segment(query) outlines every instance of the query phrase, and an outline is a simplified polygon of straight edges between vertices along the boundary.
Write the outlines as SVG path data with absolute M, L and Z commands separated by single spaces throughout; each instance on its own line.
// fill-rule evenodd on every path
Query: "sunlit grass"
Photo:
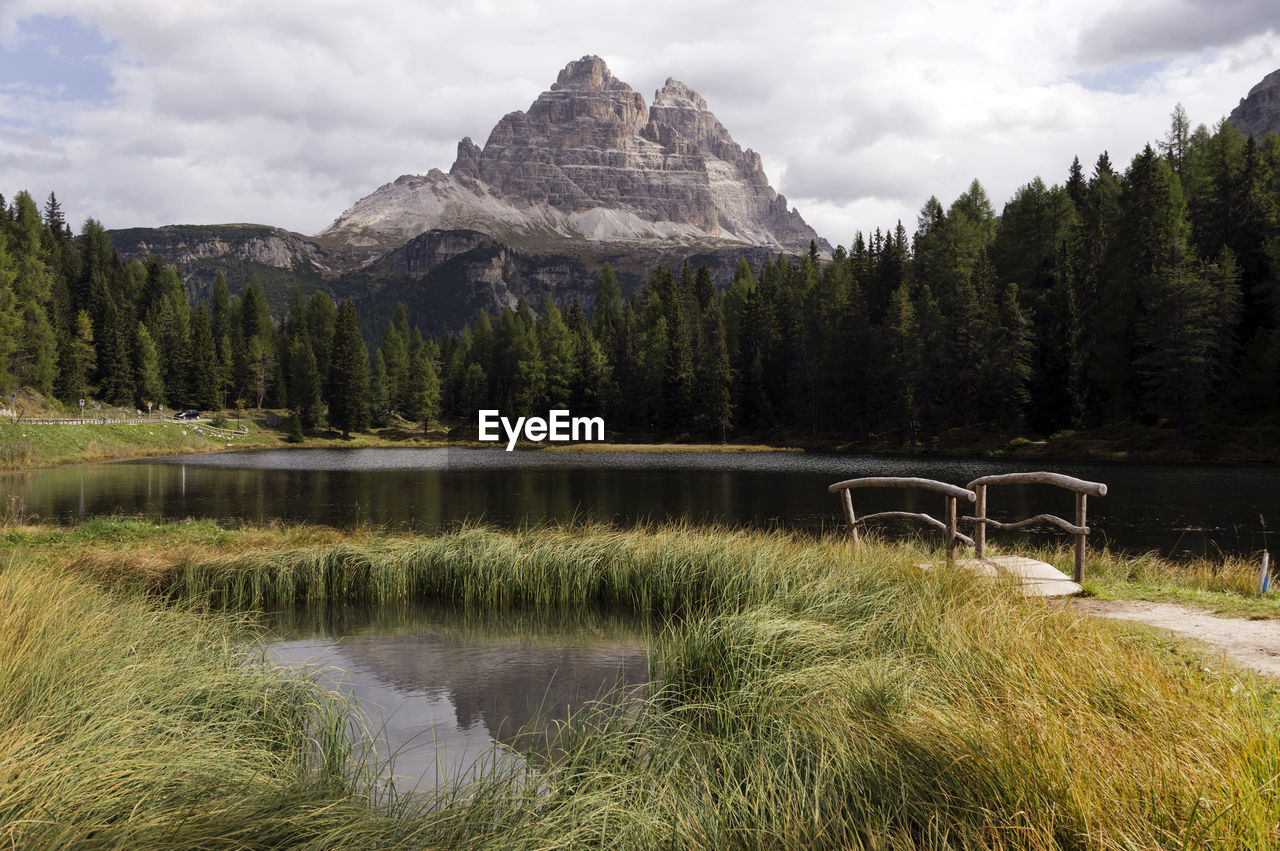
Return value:
M 1209 668 L 1181 644 L 1155 643 L 962 574 L 916 568 L 939 554 L 916 545 L 878 541 L 856 550 L 845 538 L 665 526 L 629 531 L 593 526 L 501 532 L 476 527 L 428 538 L 292 527 L 229 530 L 201 522 L 160 527 L 116 520 L 71 530 L 23 529 L 7 536 L 0 585 L 0 669 L 20 708 L 0 710 L 22 762 L 0 763 L 0 819 L 15 838 L 120 845 L 164 844 L 183 823 L 203 845 L 334 844 L 383 846 L 1025 848 L 1270 847 L 1280 803 L 1277 695 L 1265 681 Z M 440 599 L 479 610 L 621 608 L 652 619 L 659 681 L 640 712 L 609 718 L 586 714 L 556 739 L 557 760 L 533 782 L 507 771 L 397 805 L 362 797 L 356 772 L 341 767 L 344 748 L 328 699 L 305 683 L 288 682 L 239 655 L 240 612 L 312 601 L 394 601 Z M 1097 575 L 1158 569 L 1107 558 Z M 134 763 L 148 766 L 146 783 L 120 782 Z M 304 732 L 334 730 L 314 743 Z

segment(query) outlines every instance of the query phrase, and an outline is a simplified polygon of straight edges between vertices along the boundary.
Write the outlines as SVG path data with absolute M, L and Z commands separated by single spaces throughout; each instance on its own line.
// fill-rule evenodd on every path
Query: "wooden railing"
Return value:
M 957 499 L 972 503 L 977 499 L 975 491 L 938 481 L 913 477 L 866 477 L 839 482 L 829 486 L 829 492 L 840 494 L 844 515 L 850 532 L 855 542 L 859 541 L 858 526 L 872 520 L 883 519 L 906 519 L 919 521 L 942 532 L 946 537 L 947 560 L 952 560 L 956 549 L 960 543 L 975 547 L 975 541 L 957 530 Z M 887 488 L 923 489 L 944 495 L 944 520 L 939 520 L 927 514 L 901 511 L 889 511 L 857 517 L 854 512 L 850 490 L 858 488 Z
M 1087 496 L 1103 497 L 1108 491 L 1104 483 L 1091 482 L 1064 475 L 1047 472 L 1025 472 L 985 476 L 971 481 L 967 487 L 976 495 L 974 516 L 962 519 L 974 525 L 973 545 L 976 557 L 981 558 L 985 555 L 986 527 L 1009 531 L 1026 529 L 1038 525 L 1052 525 L 1072 535 L 1075 539 L 1074 581 L 1079 584 L 1083 580 L 1086 551 L 1086 540 L 1090 530 L 1087 526 Z M 987 518 L 987 487 L 994 485 L 1009 485 L 1013 484 L 1047 484 L 1073 491 L 1075 495 L 1075 522 L 1071 523 L 1055 515 L 1040 514 L 1021 521 L 1006 523 Z

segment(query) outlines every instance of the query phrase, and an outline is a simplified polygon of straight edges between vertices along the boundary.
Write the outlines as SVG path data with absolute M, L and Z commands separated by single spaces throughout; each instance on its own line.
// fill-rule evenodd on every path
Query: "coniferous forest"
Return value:
M 914 226 L 857 234 L 831 258 L 779 256 L 757 269 L 742 261 L 728 289 L 718 290 L 706 269 L 656 269 L 629 299 L 606 265 L 594 305 L 522 304 L 498 317 L 479 314 L 462 332 L 437 339 L 420 333 L 402 305 L 377 340 L 362 337 L 356 304 L 294 290 L 284 315 L 272 316 L 261 284 L 232 295 L 220 275 L 207 299 L 193 304 L 177 270 L 156 259 L 121 261 L 101 224 L 91 219 L 74 235 L 52 193 L 41 208 L 25 191 L 0 204 L 0 385 L 6 395 L 19 385 L 70 405 L 87 396 L 114 404 L 292 409 L 303 429 L 361 430 L 400 417 L 412 422 L 471 421 L 480 407 L 520 416 L 556 408 L 605 417 L 609 431 L 627 435 L 708 439 L 764 434 L 930 448 L 949 429 L 976 429 L 1006 438 L 1125 423 L 1174 427 L 1182 438 L 1205 425 L 1275 422 L 1280 402 L 1280 136 L 1246 137 L 1225 122 L 1193 129 L 1179 106 L 1164 137 L 1120 168 L 1104 153 L 1087 169 L 1077 158 L 1053 186 L 1037 178 L 1021 187 L 998 213 L 979 181 L 948 205 L 930 197 Z

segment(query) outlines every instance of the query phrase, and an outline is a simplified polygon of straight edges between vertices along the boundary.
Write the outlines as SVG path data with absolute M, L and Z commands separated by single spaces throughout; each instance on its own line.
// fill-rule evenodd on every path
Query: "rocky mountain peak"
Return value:
M 564 249 L 565 241 L 632 245 L 659 241 L 665 246 L 761 246 L 805 252 L 813 239 L 824 251 L 830 248 L 770 186 L 757 153 L 741 149 L 696 91 L 669 77 L 649 108 L 640 94 L 613 76 L 601 57 L 589 55 L 565 65 L 550 88 L 539 95 L 526 111 L 511 111 L 497 122 L 482 148 L 466 137 L 459 142 L 455 161 L 448 175 L 433 170 L 426 176 L 405 176 L 359 201 L 319 235 L 372 249 L 394 247 L 427 230 L 467 228 L 491 235 L 517 247 Z
M 706 101 L 697 93 L 678 80 L 668 77 L 663 87 L 655 92 L 654 107 L 674 107 L 698 110 L 709 110 Z
M 1273 131 L 1280 132 L 1280 69 L 1267 75 L 1249 91 L 1247 97 L 1243 98 L 1228 117 L 1228 121 L 1243 133 L 1252 134 L 1260 140 L 1267 132 Z
M 468 136 L 460 140 L 457 147 L 457 153 L 455 161 L 450 170 L 450 174 L 465 176 L 475 179 L 478 175 L 478 166 L 481 155 L 481 148 Z
M 630 86 L 616 79 L 611 73 L 603 59 L 593 54 L 569 63 L 559 73 L 556 83 L 551 86 L 551 91 L 559 91 L 569 89 L 597 92 L 609 90 L 618 90 L 631 91 Z

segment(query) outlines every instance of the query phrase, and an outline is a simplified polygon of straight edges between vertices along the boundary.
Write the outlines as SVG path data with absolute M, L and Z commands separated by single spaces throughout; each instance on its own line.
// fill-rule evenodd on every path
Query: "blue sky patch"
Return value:
M 108 99 L 112 78 L 103 59 L 113 50 L 114 43 L 103 42 L 95 26 L 83 24 L 72 18 L 35 15 L 18 21 L 18 35 L 10 49 L 0 44 L 0 87 L 18 93 L 26 90 L 52 100 L 73 100 L 100 103 Z
M 1073 79 L 1091 91 L 1104 91 L 1116 93 L 1129 93 L 1135 91 L 1141 84 L 1160 71 L 1168 64 L 1169 59 L 1158 59 L 1148 61 L 1114 64 L 1092 73 L 1071 75 Z

